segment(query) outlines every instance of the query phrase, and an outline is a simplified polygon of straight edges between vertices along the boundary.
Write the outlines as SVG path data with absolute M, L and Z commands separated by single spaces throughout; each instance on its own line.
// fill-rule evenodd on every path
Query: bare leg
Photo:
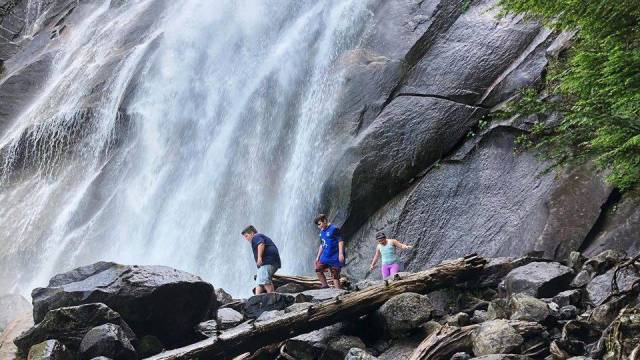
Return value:
M 340 272 L 341 271 L 332 269 L 331 272 L 332 274 L 334 287 L 337 289 L 342 289 L 340 281 Z
M 255 288 L 255 293 L 256 295 L 264 293 L 263 292 L 263 287 L 264 286 L 260 285 Z
M 274 291 L 274 285 L 272 284 L 265 284 L 264 286 L 266 293 L 273 293 Z
M 323 271 L 317 271 L 316 273 L 319 280 L 321 284 L 321 287 L 328 287 L 327 280 L 325 276 Z

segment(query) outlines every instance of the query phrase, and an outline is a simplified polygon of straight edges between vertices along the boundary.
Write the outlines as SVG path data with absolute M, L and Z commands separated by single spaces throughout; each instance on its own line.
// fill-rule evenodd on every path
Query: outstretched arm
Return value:
M 374 257 L 370 266 L 370 270 L 373 270 L 380 256 L 380 251 L 377 247 L 376 250 Z
M 391 239 L 394 245 L 395 246 L 401 249 L 409 249 L 413 248 L 413 246 L 404 244 L 399 241 L 395 239 Z

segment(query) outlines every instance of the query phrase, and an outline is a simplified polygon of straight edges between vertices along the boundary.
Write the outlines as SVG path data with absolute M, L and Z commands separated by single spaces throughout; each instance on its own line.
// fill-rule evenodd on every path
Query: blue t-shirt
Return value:
M 258 255 L 258 245 L 264 243 L 265 247 L 262 258 L 263 262 L 263 265 L 272 265 L 278 268 L 281 268 L 281 263 L 278 250 L 276 246 L 270 238 L 265 235 L 259 233 L 254 235 L 251 241 L 251 244 L 254 256 L 254 260 L 257 261 Z
M 323 249 L 319 260 L 321 264 L 328 265 L 332 267 L 342 267 L 343 264 L 339 262 L 339 243 L 342 239 L 339 228 L 332 224 L 328 224 L 330 225 L 324 230 L 320 230 L 320 236 L 322 243 Z

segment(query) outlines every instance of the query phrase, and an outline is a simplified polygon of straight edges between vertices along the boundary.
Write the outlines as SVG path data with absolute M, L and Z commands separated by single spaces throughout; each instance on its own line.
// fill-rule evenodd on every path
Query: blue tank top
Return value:
M 386 245 L 379 244 L 377 245 L 381 255 L 382 264 L 385 265 L 396 263 L 398 262 L 398 259 L 397 259 L 395 246 L 389 241 L 388 240 Z

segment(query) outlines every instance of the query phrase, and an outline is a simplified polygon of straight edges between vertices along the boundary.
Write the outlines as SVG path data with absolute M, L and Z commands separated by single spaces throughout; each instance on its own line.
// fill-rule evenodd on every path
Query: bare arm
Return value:
M 262 243 L 258 245 L 257 252 L 257 258 L 256 265 L 258 266 L 262 266 L 263 262 L 263 260 L 262 258 L 264 253 L 265 247 L 264 243 Z
M 395 239 L 391 239 L 394 245 L 395 246 L 401 249 L 411 249 L 412 247 L 412 246 L 404 244 L 399 241 Z
M 319 261 L 323 248 L 322 243 L 319 247 L 316 259 L 316 261 Z
M 370 270 L 372 270 L 375 266 L 380 256 L 380 252 L 379 248 L 376 247 L 376 251 L 374 257 L 370 266 Z
M 344 263 L 344 253 L 343 249 L 344 247 L 344 243 L 343 241 L 339 241 L 338 245 L 339 249 L 339 261 L 340 263 Z

